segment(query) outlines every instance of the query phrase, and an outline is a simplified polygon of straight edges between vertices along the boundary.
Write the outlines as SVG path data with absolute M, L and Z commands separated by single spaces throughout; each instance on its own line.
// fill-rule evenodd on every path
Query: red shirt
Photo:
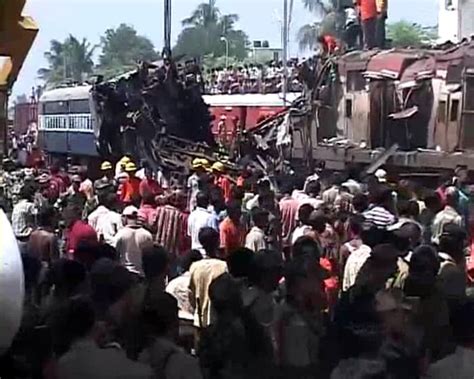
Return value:
M 71 254 L 74 254 L 80 242 L 88 242 L 92 244 L 98 244 L 98 239 L 96 231 L 87 223 L 78 219 L 67 232 L 66 239 L 66 251 Z
M 152 179 L 144 178 L 140 183 L 139 188 L 139 192 L 141 197 L 144 198 L 146 194 L 151 194 L 155 196 L 159 195 L 163 192 L 160 186 L 157 182 L 156 180 Z
M 56 184 L 60 194 L 65 193 L 67 188 L 63 178 L 58 174 L 51 177 L 51 182 Z
M 357 6 L 358 4 L 360 10 L 361 20 L 364 21 L 368 20 L 377 16 L 377 12 L 376 1 L 374 0 L 357 0 Z
M 245 241 L 246 231 L 244 227 L 240 225 L 236 225 L 228 216 L 219 226 L 220 232 L 220 237 L 221 247 L 224 251 L 226 257 L 232 252 L 237 249 L 243 246 Z
M 157 211 L 156 207 L 153 206 L 148 204 L 141 204 L 143 205 L 139 208 L 138 215 L 140 219 L 142 219 L 145 224 L 151 227 L 154 223 L 156 219 Z

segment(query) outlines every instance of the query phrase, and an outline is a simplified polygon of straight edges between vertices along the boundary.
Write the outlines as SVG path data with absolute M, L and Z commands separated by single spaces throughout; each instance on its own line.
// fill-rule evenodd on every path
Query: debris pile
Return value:
M 215 144 L 211 130 L 211 115 L 201 96 L 200 72 L 197 66 L 188 67 L 182 72 L 178 72 L 173 62 L 165 60 L 156 64 L 142 63 L 138 69 L 108 81 L 98 81 L 92 89 L 93 107 L 97 125 L 96 129 L 99 153 L 104 157 L 116 158 L 126 154 L 133 156 L 136 160 L 145 159 L 153 166 L 179 172 L 186 173 L 192 159 L 196 157 L 206 158 L 213 161 Z

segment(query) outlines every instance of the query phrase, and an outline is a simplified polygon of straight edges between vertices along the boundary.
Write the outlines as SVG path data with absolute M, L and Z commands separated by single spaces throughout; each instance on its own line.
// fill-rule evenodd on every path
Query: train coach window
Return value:
M 83 99 L 81 100 L 77 100 L 69 101 L 69 113 L 90 113 L 90 107 L 89 100 L 87 99 Z
M 345 104 L 345 114 L 346 118 L 352 118 L 352 99 L 347 99 L 346 97 Z
M 459 104 L 459 100 L 452 100 L 450 112 L 450 121 L 455 122 L 453 121 L 457 121 L 458 115 Z
M 43 114 L 47 115 L 56 114 L 63 114 L 68 113 L 68 107 L 67 102 L 63 101 L 54 101 L 52 102 L 47 102 L 43 104 Z
M 446 101 L 441 101 L 439 102 L 438 111 L 438 121 L 442 123 L 445 123 L 446 121 Z

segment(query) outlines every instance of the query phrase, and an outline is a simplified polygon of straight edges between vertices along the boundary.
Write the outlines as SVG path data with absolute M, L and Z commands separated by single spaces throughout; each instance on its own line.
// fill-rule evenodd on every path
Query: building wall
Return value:
M 438 24 L 439 32 L 439 38 L 440 42 L 451 41 L 455 43 L 459 42 L 464 38 L 469 38 L 474 32 L 474 0 L 439 0 Z

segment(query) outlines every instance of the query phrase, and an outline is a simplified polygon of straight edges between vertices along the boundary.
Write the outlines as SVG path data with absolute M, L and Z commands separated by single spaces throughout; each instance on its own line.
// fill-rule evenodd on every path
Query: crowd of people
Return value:
M 208 69 L 204 74 L 205 93 L 213 95 L 218 94 L 254 94 L 259 93 L 263 94 L 274 93 L 281 93 L 283 89 L 284 67 L 282 61 L 272 61 L 265 65 L 259 64 L 247 64 L 235 67 L 233 66 Z M 287 77 L 288 75 L 287 90 L 290 92 L 302 92 L 302 85 L 298 77 L 298 67 L 299 63 L 297 58 L 289 60 L 287 67 Z
M 210 378 L 474 378 L 474 303 L 470 298 L 471 264 L 469 260 L 470 188 L 466 169 L 460 168 L 444 179 L 436 190 L 425 189 L 406 179 L 392 183 L 383 168 L 361 179 L 356 169 L 343 173 L 327 173 L 322 168 L 306 178 L 295 175 L 271 179 L 258 169 L 245 167 L 238 176 L 226 171 L 225 165 L 196 158 L 192 163 L 192 173 L 182 187 L 173 187 L 148 167 L 139 167 L 127 156 L 115 164 L 102 162 L 102 176 L 94 182 L 85 169 L 69 170 L 53 165 L 48 172 L 31 171 L 24 176 L 19 198 L 9 201 L 0 192 L 0 205 L 9 216 L 22 256 L 25 281 L 24 313 L 21 327 L 10 349 L 0 360 L 1 378 L 158 378 L 175 379 Z M 2 177 L 11 174 L 4 164 Z

